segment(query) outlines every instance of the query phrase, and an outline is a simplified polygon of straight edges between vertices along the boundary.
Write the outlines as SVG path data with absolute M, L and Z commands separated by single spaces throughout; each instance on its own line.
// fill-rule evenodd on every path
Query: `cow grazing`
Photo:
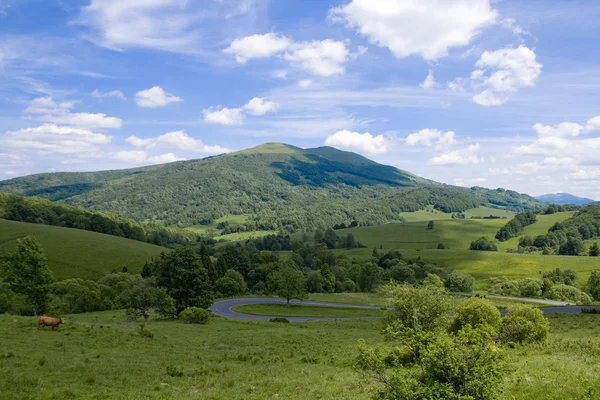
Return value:
M 50 326 L 52 327 L 52 329 L 58 328 L 60 324 L 64 324 L 65 322 L 64 318 L 54 318 L 45 316 L 41 316 L 38 321 L 37 328 L 41 327 Z

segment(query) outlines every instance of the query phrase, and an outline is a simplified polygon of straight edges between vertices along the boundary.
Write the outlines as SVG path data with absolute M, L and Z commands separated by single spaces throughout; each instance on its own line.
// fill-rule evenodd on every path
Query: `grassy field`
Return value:
M 445 220 L 452 220 L 452 213 L 445 213 L 433 208 L 431 205 L 423 210 L 421 210 L 414 212 L 403 212 L 398 215 L 403 218 L 405 222 L 413 222 Z M 490 216 L 494 216 L 504 218 L 512 218 L 515 214 L 514 212 L 482 206 L 480 207 L 468 210 L 463 213 L 466 219 L 470 219 L 473 217 L 479 217 L 481 218 Z
M 44 398 L 49 399 L 126 399 L 137 398 L 160 399 L 196 398 L 209 399 L 370 399 L 369 386 L 364 384 L 352 366 L 357 354 L 357 340 L 362 337 L 372 346 L 383 344 L 381 333 L 382 322 L 378 320 L 321 321 L 287 324 L 230 320 L 214 318 L 206 326 L 186 325 L 171 321 L 149 321 L 141 332 L 139 323 L 124 322 L 122 312 L 115 311 L 67 316 L 67 324 L 54 331 L 49 328 L 36 330 L 34 318 L 0 315 L 0 396 L 3 400 Z M 508 349 L 510 362 L 500 398 L 526 400 L 597 399 L 600 395 L 600 365 L 597 360 L 600 355 L 600 315 L 560 315 L 551 317 L 551 334 L 548 344 Z
M 50 268 L 57 279 L 76 278 L 96 279 L 113 270 L 121 271 L 125 265 L 130 273 L 138 273 L 146 261 L 168 249 L 141 242 L 88 231 L 74 229 L 4 220 L 0 219 L 0 253 L 13 251 L 16 245 L 16 240 L 29 235 L 37 239 L 46 255 Z
M 251 305 L 245 305 L 234 307 L 233 310 L 240 313 L 255 315 L 259 315 L 289 317 L 311 317 L 334 318 L 378 317 L 383 317 L 383 311 L 377 310 L 354 309 L 350 308 L 291 305 L 289 306 L 277 304 L 253 304 Z
M 225 222 L 234 225 L 243 225 L 252 214 L 242 214 L 240 215 L 229 215 L 218 219 L 207 225 L 194 225 L 185 229 L 190 230 L 201 235 L 210 236 L 214 236 L 216 240 L 236 241 L 276 234 L 278 232 L 272 231 L 263 231 L 239 232 L 223 235 L 221 234 L 221 230 L 217 228 L 218 224 Z
M 541 254 L 524 254 L 506 253 L 507 248 L 517 248 L 519 238 L 514 238 L 506 242 L 498 244 L 499 252 L 479 252 L 467 250 L 471 241 L 483 236 L 494 237 L 499 228 L 505 224 L 508 220 L 482 220 L 476 219 L 450 220 L 436 220 L 434 229 L 427 229 L 427 221 L 383 225 L 374 227 L 359 227 L 337 231 L 340 236 L 351 232 L 356 239 L 366 245 L 366 249 L 335 250 L 340 254 L 362 258 L 370 257 L 374 246 L 381 251 L 398 250 L 407 258 L 413 259 L 420 257 L 426 261 L 438 263 L 473 275 L 477 278 L 476 289 L 482 290 L 487 287 L 486 279 L 499 276 L 516 277 L 539 277 L 541 273 L 556 268 L 570 268 L 579 272 L 579 284 L 585 284 L 591 272 L 599 268 L 598 260 L 591 257 L 545 256 Z M 558 214 L 538 216 L 538 222 L 525 228 L 523 235 L 534 236 L 545 233 L 555 223 L 567 219 L 573 213 L 558 213 Z M 444 243 L 446 250 L 437 250 L 438 243 Z

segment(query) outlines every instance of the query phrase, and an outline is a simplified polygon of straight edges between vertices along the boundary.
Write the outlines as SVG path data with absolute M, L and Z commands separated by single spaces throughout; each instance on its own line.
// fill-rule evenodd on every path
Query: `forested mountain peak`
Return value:
M 460 188 L 432 182 L 391 166 L 382 165 L 357 154 L 328 147 L 305 149 L 281 143 L 268 143 L 247 150 L 200 159 L 123 170 L 79 173 L 54 173 L 33 175 L 0 182 L 0 190 L 24 196 L 40 196 L 50 200 L 93 209 L 111 211 L 121 216 L 143 221 L 153 221 L 166 225 L 186 226 L 210 224 L 216 219 L 229 215 L 244 215 L 246 221 L 240 229 L 248 230 L 307 229 L 329 227 L 339 223 L 354 221 L 366 225 L 398 221 L 400 212 L 420 210 L 429 205 L 446 212 L 459 212 L 481 205 L 505 207 L 518 212 L 538 207 L 540 203 L 528 196 L 509 191 L 478 188 Z
M 568 193 L 555 193 L 553 194 L 548 194 L 537 196 L 536 195 L 536 199 L 545 202 L 561 205 L 571 204 L 576 205 L 583 205 L 593 203 L 596 201 L 588 198 L 579 197 Z

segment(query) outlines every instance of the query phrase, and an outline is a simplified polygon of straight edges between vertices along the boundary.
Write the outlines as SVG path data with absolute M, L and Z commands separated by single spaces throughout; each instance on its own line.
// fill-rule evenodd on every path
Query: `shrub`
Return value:
M 478 239 L 472 242 L 471 241 L 470 250 L 483 251 L 496 251 L 498 250 L 496 245 L 490 238 L 486 237 L 482 237 Z
M 471 293 L 473 289 L 473 286 L 475 279 L 470 275 L 454 271 L 447 277 L 444 283 L 446 287 L 449 291 L 454 292 Z
M 593 271 L 590 276 L 590 277 L 587 282 L 587 289 L 588 291 L 595 300 L 600 300 L 600 271 Z
M 443 243 L 439 243 L 437 246 L 437 249 L 441 250 L 446 249 L 446 247 Z
M 525 278 L 517 281 L 521 297 L 525 297 L 534 298 L 542 296 L 543 289 L 544 283 L 542 280 L 538 279 L 529 278 Z
M 588 305 L 592 303 L 592 298 L 588 294 L 583 292 L 579 289 L 569 285 L 563 284 L 558 284 L 551 287 L 548 292 L 546 296 L 548 298 L 554 300 L 570 302 L 582 305 Z
M 488 290 L 490 293 L 505 296 L 509 296 L 516 297 L 520 296 L 520 288 L 516 280 L 507 280 L 509 281 L 500 282 L 493 284 Z
M 356 284 L 351 279 L 347 279 L 343 282 L 343 286 L 344 292 L 356 292 Z
M 248 291 L 248 289 L 243 277 L 240 273 L 234 270 L 229 269 L 222 278 L 218 279 L 215 283 L 215 291 L 226 297 L 232 297 L 244 294 Z
M 466 301 L 460 304 L 458 307 L 449 331 L 456 333 L 462 329 L 467 325 L 469 325 L 473 328 L 478 328 L 486 325 L 492 328 L 495 333 L 498 330 L 501 324 L 501 317 L 500 313 L 494 304 L 489 300 L 475 297 L 471 297 Z
M 520 305 L 509 308 L 509 314 L 503 318 L 499 334 L 499 338 L 502 342 L 507 343 L 511 342 L 516 343 L 523 343 L 542 342 L 546 340 L 549 332 L 549 322 L 540 309 L 529 306 Z
M 290 322 L 287 318 L 283 317 L 275 317 L 270 319 L 269 322 L 278 323 L 290 323 Z
M 600 309 L 598 308 L 582 308 L 581 311 L 581 313 L 586 314 L 600 314 Z
M 209 322 L 210 314 L 209 312 L 201 308 L 197 307 L 188 307 L 182 311 L 179 315 L 179 319 L 185 323 L 194 324 L 206 324 Z

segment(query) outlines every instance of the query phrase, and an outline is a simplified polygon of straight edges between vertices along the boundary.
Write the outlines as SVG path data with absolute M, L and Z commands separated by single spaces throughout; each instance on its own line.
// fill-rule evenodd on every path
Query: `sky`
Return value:
M 0 0 L 0 180 L 41 172 L 118 169 L 192 159 L 239 150 L 268 142 L 282 142 L 305 148 L 327 145 L 353 152 L 439 182 L 462 186 L 500 187 L 534 195 L 563 191 L 600 200 L 600 51 L 600 1 L 585 0 L 230 0 Z

